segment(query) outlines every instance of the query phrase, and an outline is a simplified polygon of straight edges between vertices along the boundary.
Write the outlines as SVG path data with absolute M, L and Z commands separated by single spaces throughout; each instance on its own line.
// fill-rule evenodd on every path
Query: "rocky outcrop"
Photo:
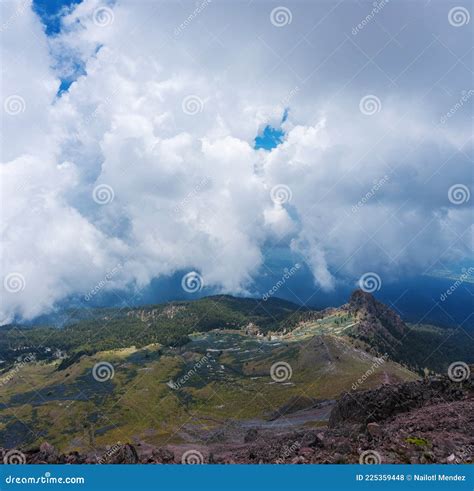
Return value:
M 169 450 L 170 449 L 163 448 L 160 448 L 153 450 L 151 460 L 148 462 L 155 463 L 163 463 L 165 464 L 174 463 L 174 453 Z
M 262 432 L 257 443 L 233 453 L 233 462 L 244 463 L 392 463 L 474 463 L 474 386 L 472 378 L 460 384 L 454 383 L 447 378 L 437 378 L 388 387 L 384 386 L 375 390 L 349 394 L 341 398 L 331 414 L 331 425 L 327 428 L 270 437 Z M 222 463 L 229 462 L 223 457 Z
M 335 427 L 341 424 L 354 423 L 366 424 L 372 422 L 379 422 L 400 413 L 405 412 L 431 404 L 457 401 L 465 398 L 467 387 L 454 383 L 445 376 L 428 380 L 424 380 L 395 385 L 384 385 L 377 389 L 343 394 L 332 411 L 329 422 L 329 427 Z
M 398 315 L 391 309 L 382 303 L 376 300 L 372 295 L 361 290 L 355 290 L 350 297 L 349 303 L 342 308 L 349 312 L 357 320 L 357 336 L 373 345 L 374 340 L 381 353 L 393 354 L 398 350 L 401 344 L 401 339 L 408 330 L 407 326 Z
M 370 423 L 368 428 L 361 427 L 358 432 L 353 425 L 341 425 L 336 428 L 324 429 L 317 432 L 313 430 L 270 438 L 263 442 L 261 437 L 255 445 L 233 452 L 232 461 L 236 463 L 294 463 L 298 464 L 313 463 L 408 463 L 416 464 L 433 463 L 474 463 L 474 398 L 469 398 L 458 401 L 427 405 L 421 408 L 402 413 L 381 423 Z M 220 463 L 230 463 L 230 456 L 217 459 Z

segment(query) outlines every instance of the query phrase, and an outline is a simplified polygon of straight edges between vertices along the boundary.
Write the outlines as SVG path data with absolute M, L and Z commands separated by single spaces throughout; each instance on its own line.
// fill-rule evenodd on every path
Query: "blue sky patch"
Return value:
M 284 136 L 284 132 L 280 129 L 273 128 L 269 125 L 267 125 L 264 130 L 262 135 L 255 137 L 255 149 L 261 149 L 270 150 L 278 146 L 282 141 Z
M 66 70 L 67 74 L 64 74 L 60 77 L 61 83 L 56 96 L 60 97 L 63 93 L 68 91 L 73 82 L 74 82 L 81 76 L 86 74 L 85 64 L 79 60 L 68 60 L 68 69 Z
M 254 149 L 260 149 L 271 150 L 281 144 L 285 135 L 284 131 L 280 128 L 275 128 L 268 124 L 264 129 L 263 133 L 255 138 L 255 142 Z M 284 112 L 282 118 L 281 123 L 283 123 L 287 120 L 289 112 L 288 107 Z
M 63 16 L 70 12 L 73 7 L 83 0 L 33 0 L 32 9 L 40 19 L 44 26 L 46 36 L 53 37 L 60 33 L 61 29 L 61 20 Z M 60 86 L 56 95 L 59 97 L 70 88 L 71 84 L 80 76 L 86 74 L 84 64 L 81 60 L 76 60 L 64 57 L 63 59 L 56 59 L 57 66 L 62 65 L 61 75 L 59 75 L 60 81 Z M 67 66 L 67 70 L 63 69 Z
M 61 18 L 65 13 L 69 11 L 69 7 L 79 4 L 82 0 L 33 0 L 32 9 L 40 18 L 45 27 L 45 31 L 48 36 L 53 36 L 59 33 L 61 28 Z

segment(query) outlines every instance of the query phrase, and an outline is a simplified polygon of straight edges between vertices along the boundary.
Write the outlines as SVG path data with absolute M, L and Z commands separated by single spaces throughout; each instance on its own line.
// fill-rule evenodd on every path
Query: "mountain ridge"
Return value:
M 469 345 L 452 344 L 455 333 L 449 332 L 451 346 L 443 337 L 447 333 L 428 326 L 409 326 L 393 311 L 365 292 L 355 291 L 345 305 L 319 311 L 300 309 L 294 304 L 273 299 L 269 302 L 225 296 L 205 298 L 189 302 L 173 302 L 140 309 L 124 309 L 118 312 L 99 310 L 96 317 L 60 329 L 43 327 L 12 327 L 0 341 L 0 358 L 8 361 L 1 372 L 0 417 L 4 423 L 0 428 L 0 440 L 7 442 L 6 446 L 32 449 L 46 440 L 62 452 L 79 452 L 83 454 L 122 442 L 138 442 L 146 448 L 193 444 L 200 441 L 223 441 L 235 439 L 236 435 L 249 432 L 248 441 L 252 439 L 252 431 L 264 429 L 271 434 L 278 428 L 289 432 L 328 425 L 331 412 L 344 392 L 356 394 L 362 391 L 419 380 L 430 354 L 436 351 L 436 363 L 428 364 L 429 370 L 441 373 L 454 361 L 471 362 L 473 351 Z M 454 348 L 442 353 L 438 345 L 444 340 L 443 347 Z
M 190 340 L 189 335 L 195 332 L 206 332 L 216 329 L 246 330 L 247 334 L 278 336 L 296 334 L 306 330 L 311 334 L 323 332 L 349 337 L 362 349 L 369 349 L 378 356 L 385 355 L 420 372 L 425 368 L 436 371 L 444 371 L 451 360 L 468 358 L 471 363 L 474 341 L 463 329 L 454 330 L 432 326 L 409 326 L 393 311 L 370 294 L 358 289 L 353 292 L 348 302 L 340 307 L 330 307 L 323 310 L 313 310 L 276 297 L 266 300 L 219 295 L 188 301 L 169 302 L 125 309 L 94 309 L 94 315 L 61 328 L 45 326 L 3 326 L 4 335 L 0 341 L 0 360 L 4 360 L 3 369 L 12 365 L 22 353 L 32 352 L 41 360 L 51 359 L 52 354 L 59 352 L 69 358 L 111 349 L 126 348 L 133 345 L 139 348 L 154 343 L 175 347 L 186 345 Z M 429 357 L 439 346 L 443 346 L 436 359 Z M 48 344 L 43 346 L 45 338 Z

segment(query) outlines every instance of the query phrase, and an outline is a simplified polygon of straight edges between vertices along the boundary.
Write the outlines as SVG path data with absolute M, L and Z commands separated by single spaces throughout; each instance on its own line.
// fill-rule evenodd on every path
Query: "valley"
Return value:
M 206 458 L 227 461 L 239 454 L 242 462 L 253 460 L 246 453 L 252 445 L 292 439 L 292 435 L 326 431 L 343 394 L 357 394 L 407 383 L 418 383 L 426 375 L 441 376 L 453 361 L 474 362 L 473 343 L 459 332 L 451 332 L 430 326 L 408 326 L 392 311 L 368 294 L 356 290 L 346 305 L 321 311 L 302 310 L 293 304 L 275 299 L 262 305 L 257 300 L 220 297 L 119 311 L 98 310 L 63 328 L 5 326 L 1 355 L 5 367 L 0 376 L 0 447 L 33 453 L 46 442 L 62 455 L 77 453 L 94 462 L 109 448 L 131 445 L 145 461 L 160 449 L 177 455 L 193 448 Z

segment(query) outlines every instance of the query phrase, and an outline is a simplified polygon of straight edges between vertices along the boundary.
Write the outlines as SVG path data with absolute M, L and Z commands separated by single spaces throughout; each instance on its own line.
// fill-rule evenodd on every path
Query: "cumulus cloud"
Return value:
M 266 2 L 231 7 L 225 2 L 209 2 L 197 12 L 195 2 L 169 3 L 85 0 L 63 17 L 61 34 L 49 39 L 29 6 L 16 15 L 19 3 L 1 3 L 12 23 L 1 31 L 6 53 L 4 96 L 19 95 L 24 102 L 24 110 L 14 115 L 3 111 L 2 192 L 2 278 L 16 272 L 26 280 L 21 291 L 6 291 L 2 298 L 2 323 L 31 318 L 47 311 L 65 297 L 84 294 L 107 276 L 107 288 L 145 287 L 153 279 L 188 270 L 199 270 L 207 285 L 218 291 L 245 293 L 261 265 L 264 250 L 284 244 L 303 255 L 319 286 L 328 290 L 367 271 L 387 272 L 394 276 L 423 270 L 439 258 L 459 259 L 468 253 L 471 216 L 467 202 L 456 206 L 447 199 L 449 186 L 460 183 L 470 187 L 471 173 L 468 108 L 459 111 L 446 125 L 439 122 L 464 88 L 457 75 L 466 69 L 449 52 L 462 53 L 466 34 L 449 25 L 442 6 L 430 6 L 431 26 L 408 26 L 398 42 L 388 40 L 387 51 L 371 64 L 364 50 L 387 43 L 386 33 L 371 25 L 352 39 L 350 29 L 372 3 L 362 3 L 355 11 L 352 2 L 331 12 L 323 4 L 303 3 L 292 7 L 292 23 L 279 28 L 271 23 Z M 283 142 L 271 151 L 254 149 L 254 139 L 269 124 L 284 131 Z M 372 115 L 359 108 L 362 97 L 375 93 L 379 106 Z M 78 63 L 82 68 L 68 91 L 56 97 L 61 78 L 73 76 Z M 284 184 L 292 195 L 283 202 L 273 199 L 272 189 Z M 420 57 L 407 56 L 401 43 L 417 40 Z M 394 34 L 401 27 L 391 18 L 380 18 Z M 428 70 L 434 78 L 429 85 L 420 86 L 419 79 Z M 108 17 L 97 18 L 97 11 L 105 8 Z M 110 278 L 106 275 L 119 264 L 121 269 Z

